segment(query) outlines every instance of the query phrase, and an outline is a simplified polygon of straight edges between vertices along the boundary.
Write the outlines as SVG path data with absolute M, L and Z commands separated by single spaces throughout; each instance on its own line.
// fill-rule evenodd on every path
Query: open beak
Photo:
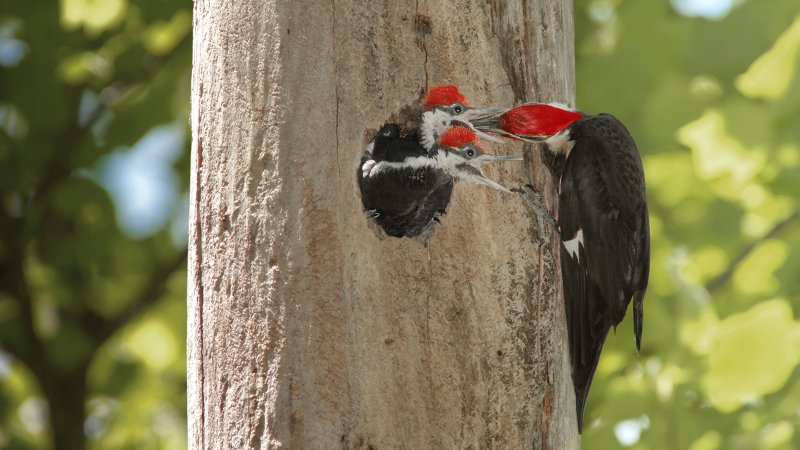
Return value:
M 497 143 L 502 142 L 502 138 L 532 143 L 540 142 L 546 138 L 535 136 L 531 137 L 527 136 L 519 136 L 506 131 L 500 128 L 500 117 L 511 108 L 485 108 L 483 109 L 471 109 L 460 115 L 454 120 L 475 131 L 481 139 Z M 467 119 L 465 124 L 463 119 Z
M 497 142 L 497 136 L 504 138 L 531 143 L 536 143 L 545 140 L 548 136 L 520 136 L 506 131 L 500 128 L 500 118 L 510 108 L 488 108 L 480 111 L 486 111 L 486 113 L 481 115 L 477 115 L 470 120 L 469 127 L 474 130 L 480 136 L 484 136 L 490 133 L 493 138 L 492 142 Z
M 499 129 L 499 123 L 501 115 L 511 108 L 484 108 L 482 109 L 471 109 L 466 111 L 462 116 L 468 116 L 467 119 L 473 128 L 479 131 L 491 131 Z
M 470 174 L 470 180 L 477 183 L 484 184 L 501 191 L 509 193 L 512 193 L 512 191 L 488 177 L 483 173 L 483 164 L 500 161 L 520 161 L 524 159 L 520 156 L 506 155 L 497 155 L 483 154 L 468 163 L 463 163 L 459 169 Z
M 502 143 L 502 139 L 497 136 L 488 133 L 483 130 L 490 131 L 497 127 L 501 114 L 509 109 L 507 108 L 472 108 L 467 110 L 463 113 L 454 117 L 451 121 L 471 129 L 476 132 L 480 139 L 496 143 Z M 476 121 L 483 122 L 492 117 L 494 117 L 494 127 L 485 127 L 480 128 L 475 125 Z

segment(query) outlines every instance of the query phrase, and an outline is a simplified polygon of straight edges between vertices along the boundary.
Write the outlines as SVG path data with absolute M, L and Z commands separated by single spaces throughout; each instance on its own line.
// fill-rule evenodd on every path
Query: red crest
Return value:
M 457 103 L 461 103 L 470 106 L 466 97 L 453 85 L 443 85 L 439 86 L 435 86 L 430 88 L 422 104 L 423 108 L 426 110 L 430 110 L 435 106 L 448 106 Z
M 476 133 L 472 130 L 468 128 L 459 126 L 455 126 L 448 129 L 439 139 L 439 144 L 444 147 L 453 148 L 460 148 L 469 143 L 479 145 L 479 139 Z
M 510 109 L 501 116 L 499 123 L 500 129 L 519 136 L 549 136 L 559 133 L 584 115 L 578 112 L 566 110 L 547 104 L 526 104 Z

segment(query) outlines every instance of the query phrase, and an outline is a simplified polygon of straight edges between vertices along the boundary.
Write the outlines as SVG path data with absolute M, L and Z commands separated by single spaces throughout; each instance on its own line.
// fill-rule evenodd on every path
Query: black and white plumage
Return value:
M 498 111 L 473 108 L 454 85 L 432 86 L 421 102 L 416 129 L 403 137 L 397 124 L 385 124 L 369 144 L 361 159 L 357 175 L 365 210 L 391 237 L 418 236 L 430 229 L 446 211 L 455 180 L 487 185 L 506 192 L 510 191 L 485 175 L 482 170 L 483 164 L 494 161 L 521 160 L 521 157 L 487 154 L 478 141 L 482 138 L 498 142 L 498 138 L 482 133 L 471 126 L 469 119 Z
M 634 327 L 637 351 L 641 345 L 643 314 L 643 298 L 648 284 L 650 257 L 649 223 L 644 172 L 639 152 L 631 135 L 620 121 L 608 114 L 589 116 L 559 105 L 528 104 L 477 120 L 472 124 L 482 130 L 521 140 L 544 143 L 543 159 L 558 183 L 559 205 L 556 219 L 561 239 L 561 265 L 569 345 L 579 430 L 582 430 L 585 403 L 608 331 L 621 322 L 629 304 L 633 303 Z
M 643 318 L 643 299 L 648 283 L 650 259 L 649 223 L 643 166 L 636 145 L 624 125 L 611 115 L 603 114 L 596 116 L 586 116 L 571 124 L 565 146 L 572 146 L 566 158 L 560 180 L 558 220 L 562 244 L 561 255 L 566 312 L 579 424 L 581 428 L 586 400 L 605 339 L 610 329 L 622 321 L 628 306 L 632 301 L 636 348 L 640 350 Z
M 358 179 L 364 208 L 388 235 L 396 237 L 411 237 L 420 235 L 431 228 L 441 215 L 445 214 L 452 193 L 454 178 L 436 165 L 434 159 L 428 156 L 428 150 L 421 145 L 415 133 L 404 137 L 400 137 L 400 127 L 395 124 L 386 124 L 380 129 L 362 157 L 358 172 Z
M 400 136 L 398 125 L 390 124 L 384 126 L 369 145 L 362 159 L 358 175 L 364 207 L 389 235 L 398 237 L 419 235 L 429 229 L 445 213 L 455 181 L 486 185 L 505 192 L 512 192 L 505 187 L 486 176 L 483 171 L 483 165 L 497 161 L 520 161 L 522 157 L 486 154 L 477 132 L 466 127 L 452 126 L 439 136 L 431 151 L 419 142 L 416 132 L 406 137 Z

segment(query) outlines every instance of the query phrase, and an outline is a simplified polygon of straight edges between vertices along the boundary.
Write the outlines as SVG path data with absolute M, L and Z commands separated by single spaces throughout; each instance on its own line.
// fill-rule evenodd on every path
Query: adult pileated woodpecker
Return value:
M 568 333 L 579 430 L 582 429 L 585 404 L 604 341 L 611 327 L 621 323 L 629 303 L 633 301 L 634 327 L 637 351 L 640 349 L 643 317 L 642 303 L 649 277 L 650 251 L 649 222 L 643 166 L 635 142 L 623 124 L 609 114 L 589 116 L 559 105 L 528 104 L 475 120 L 473 124 L 477 129 L 514 139 L 545 143 L 544 159 L 554 177 L 558 182 L 559 206 L 556 218 L 561 238 L 561 261 Z
M 480 136 L 494 140 L 498 139 L 469 128 L 469 119 L 486 114 L 489 110 L 474 110 L 463 95 L 453 86 L 438 86 L 431 89 L 423 101 L 417 129 L 403 137 L 397 124 L 385 124 L 369 144 L 361 160 L 358 177 L 364 207 L 388 235 L 398 237 L 419 235 L 432 227 L 445 212 L 452 192 L 454 179 L 483 184 L 508 192 L 506 188 L 486 177 L 480 169 L 485 162 L 504 160 L 522 160 L 518 157 L 486 154 L 478 141 Z M 456 115 L 460 120 L 454 122 Z

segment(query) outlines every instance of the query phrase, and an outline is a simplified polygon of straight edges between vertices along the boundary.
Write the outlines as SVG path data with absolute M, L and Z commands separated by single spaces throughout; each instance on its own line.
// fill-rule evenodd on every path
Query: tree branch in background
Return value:
M 142 76 L 126 83 L 114 81 L 102 90 L 97 104 L 87 115 L 84 120 L 80 120 L 78 112 L 81 97 L 83 93 L 83 86 L 78 86 L 73 93 L 74 97 L 74 103 L 75 119 L 71 126 L 58 138 L 57 143 L 58 150 L 45 171 L 36 190 L 38 198 L 45 197 L 52 187 L 71 173 L 71 169 L 68 164 L 69 157 L 72 153 L 74 147 L 85 134 L 103 115 L 115 102 L 134 86 L 147 80 L 181 49 L 190 43 L 190 38 L 186 37 L 178 43 L 172 51 L 159 59 L 157 64 L 153 69 L 143 72 Z
M 120 328 L 143 312 L 158 300 L 163 294 L 166 289 L 169 278 L 177 271 L 186 267 L 187 261 L 187 252 L 184 250 L 179 253 L 173 261 L 162 267 L 154 271 L 154 275 L 150 281 L 140 294 L 131 302 L 129 307 L 114 318 L 107 319 L 96 335 L 98 346 L 112 335 Z
M 26 282 L 24 267 L 24 249 L 20 237 L 20 221 L 10 216 L 4 208 L 0 207 L 0 235 L 7 244 L 6 248 L 7 252 L 5 260 L 6 264 L 2 280 L 5 288 L 19 308 L 21 319 L 18 323 L 22 329 L 23 337 L 23 342 L 20 346 L 6 345 L 6 349 L 22 362 L 39 378 L 46 371 L 41 341 L 36 333 L 33 314 L 32 302 Z
M 735 271 L 738 267 L 750 254 L 756 248 L 765 241 L 774 237 L 787 227 L 800 218 L 800 210 L 795 210 L 792 214 L 785 219 L 779 222 L 768 232 L 765 235 L 744 247 L 723 272 L 706 283 L 706 290 L 713 293 L 723 287 L 732 277 Z

